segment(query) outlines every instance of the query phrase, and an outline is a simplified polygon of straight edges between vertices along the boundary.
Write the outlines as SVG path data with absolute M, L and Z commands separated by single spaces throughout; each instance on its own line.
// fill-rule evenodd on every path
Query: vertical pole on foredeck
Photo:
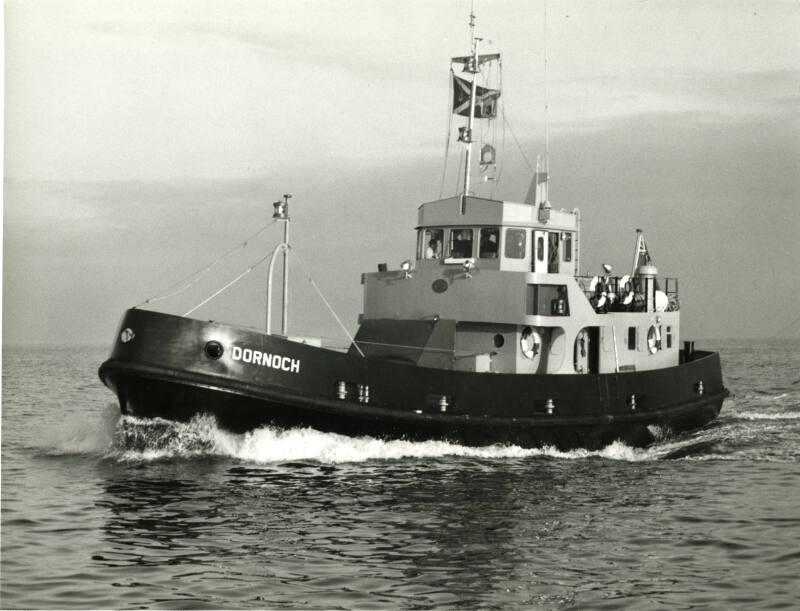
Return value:
M 277 201 L 273 203 L 274 211 L 273 218 L 284 223 L 284 235 L 283 242 L 277 245 L 272 254 L 269 266 L 267 281 L 266 316 L 266 334 L 271 335 L 271 317 L 272 283 L 273 271 L 278 251 L 283 250 L 283 285 L 282 322 L 281 333 L 286 337 L 288 330 L 288 297 L 289 275 L 289 214 L 288 201 L 292 195 L 284 193 L 283 201 Z

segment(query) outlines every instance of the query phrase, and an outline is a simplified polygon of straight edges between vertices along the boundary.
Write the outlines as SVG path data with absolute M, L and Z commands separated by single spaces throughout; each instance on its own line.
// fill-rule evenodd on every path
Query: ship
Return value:
M 458 143 L 465 155 L 458 193 L 419 205 L 416 228 L 416 257 L 391 270 L 386 263 L 361 276 L 363 309 L 345 350 L 326 347 L 320 339 L 289 333 L 290 195 L 274 202 L 273 221 L 283 225 L 283 240 L 270 255 L 265 328 L 257 329 L 134 307 L 124 312 L 109 358 L 98 368 L 101 381 L 117 395 L 122 415 L 187 422 L 200 414 L 211 414 L 221 427 L 238 433 L 267 425 L 284 429 L 303 427 L 345 435 L 418 441 L 439 440 L 469 446 L 502 445 L 598 450 L 616 441 L 637 447 L 705 426 L 717 417 L 727 395 L 718 354 L 681 339 L 678 280 L 660 275 L 641 230 L 636 230 L 631 268 L 620 276 L 604 263 L 596 275 L 581 274 L 581 210 L 554 208 L 549 200 L 549 151 L 537 160 L 528 192 L 520 202 L 478 194 L 479 187 L 491 183 L 497 165 L 496 148 L 475 136 L 477 122 L 497 119 L 502 89 L 487 86 L 484 76 L 501 59 L 498 53 L 479 54 L 480 39 L 474 35 L 474 14 L 470 21 L 472 45 L 469 54 L 451 58 L 452 118 L 465 123 L 458 130 Z M 274 265 L 283 256 L 281 329 L 272 330 L 272 281 Z

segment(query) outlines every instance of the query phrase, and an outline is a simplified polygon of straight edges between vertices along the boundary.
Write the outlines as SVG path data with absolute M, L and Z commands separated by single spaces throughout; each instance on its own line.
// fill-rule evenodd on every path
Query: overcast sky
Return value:
M 469 0 L 423 1 L 56 1 L 26 1 L 5 3 L 5 133 L 3 333 L 5 343 L 110 343 L 121 313 L 214 259 L 269 220 L 272 200 L 293 192 L 293 241 L 306 266 L 352 332 L 361 308 L 360 273 L 386 260 L 392 268 L 413 255 L 417 205 L 439 197 L 447 130 L 449 57 L 467 53 Z M 502 181 L 493 195 L 520 202 L 532 177 L 513 137 L 530 160 L 543 151 L 545 90 L 550 105 L 551 199 L 555 207 L 580 207 L 583 217 L 582 264 L 591 274 L 606 260 L 623 270 L 629 266 L 637 227 L 643 228 L 661 274 L 681 278 L 683 337 L 761 337 L 797 333 L 800 201 L 800 3 L 778 0 L 547 2 L 547 79 L 544 70 L 544 6 L 543 2 L 474 0 L 482 51 L 503 53 L 503 103 L 511 132 L 504 137 Z M 263 324 L 265 270 L 260 268 L 195 315 L 251 325 Z M 274 227 L 206 282 L 162 304 L 167 311 L 183 313 L 259 259 L 278 238 Z M 293 330 L 335 335 L 337 327 L 301 274 L 294 275 Z M 455 191 L 455 156 L 451 154 L 445 194 Z

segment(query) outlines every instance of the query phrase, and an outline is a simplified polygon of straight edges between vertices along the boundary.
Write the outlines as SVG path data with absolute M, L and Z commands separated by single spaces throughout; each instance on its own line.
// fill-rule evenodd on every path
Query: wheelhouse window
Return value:
M 517 259 L 522 259 L 525 257 L 526 245 L 526 235 L 527 233 L 525 229 L 518 229 L 508 228 L 505 233 L 505 250 L 504 254 L 506 258 Z
M 420 245 L 418 253 L 418 258 L 423 259 L 441 259 L 443 253 L 444 229 L 425 229 L 420 232 Z
M 473 256 L 473 231 L 470 227 L 465 229 L 450 229 L 448 256 L 452 258 L 469 258 Z
M 558 316 L 569 316 L 569 308 L 566 285 L 554 285 L 538 284 L 536 285 L 528 285 L 526 314 L 531 315 Z
M 569 232 L 565 232 L 562 234 L 563 244 L 563 250 L 562 248 L 564 262 L 572 262 L 572 248 L 573 234 Z
M 499 234 L 499 229 L 494 227 L 490 228 L 480 228 L 479 253 L 479 258 L 497 258 L 498 254 Z
M 559 254 L 560 232 L 548 232 L 548 273 L 558 273 L 559 269 Z
M 536 257 L 538 261 L 543 262 L 544 260 L 544 249 L 545 247 L 544 236 L 537 236 L 536 245 Z

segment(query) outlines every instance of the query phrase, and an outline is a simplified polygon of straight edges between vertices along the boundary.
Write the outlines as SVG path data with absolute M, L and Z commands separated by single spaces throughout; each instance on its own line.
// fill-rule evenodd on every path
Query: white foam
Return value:
M 791 413 L 775 413 L 753 412 L 744 412 L 735 415 L 736 417 L 750 420 L 793 420 L 800 419 L 800 413 L 795 412 Z
M 323 463 L 357 463 L 372 460 L 396 460 L 406 458 L 428 458 L 455 456 L 495 459 L 534 457 L 548 457 L 566 460 L 596 458 L 635 462 L 656 459 L 660 454 L 650 449 L 633 448 L 616 441 L 600 451 L 578 450 L 563 452 L 550 447 L 538 449 L 525 449 L 518 446 L 495 445 L 482 447 L 468 447 L 441 441 L 412 442 L 401 440 L 382 440 L 370 437 L 355 438 L 306 428 L 285 430 L 265 426 L 240 436 L 218 428 L 212 417 L 200 416 L 187 423 L 174 423 L 162 420 L 141 420 L 125 417 L 120 426 L 137 429 L 135 437 L 137 447 L 129 448 L 121 444 L 122 436 L 118 436 L 117 457 L 127 461 L 148 461 L 179 457 L 207 455 L 227 456 L 245 462 L 263 464 L 297 461 L 317 461 Z

